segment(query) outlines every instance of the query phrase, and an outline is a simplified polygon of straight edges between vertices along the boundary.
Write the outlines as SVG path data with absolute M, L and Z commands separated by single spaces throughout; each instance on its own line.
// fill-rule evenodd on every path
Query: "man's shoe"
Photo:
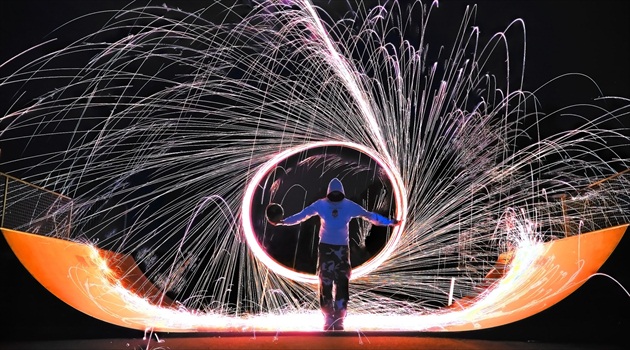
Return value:
M 344 329 L 343 318 L 339 318 L 335 320 L 333 324 L 332 323 L 333 330 L 338 331 L 343 331 Z
M 333 317 L 326 317 L 325 319 L 325 323 L 323 329 L 325 331 L 330 331 L 335 330 L 334 326 L 335 320 Z

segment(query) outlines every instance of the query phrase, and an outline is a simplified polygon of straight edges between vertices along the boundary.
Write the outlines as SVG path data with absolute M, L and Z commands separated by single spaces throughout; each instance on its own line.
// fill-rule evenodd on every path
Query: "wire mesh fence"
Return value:
M 2 185 L 2 199 L 0 203 L 1 219 L 1 227 L 25 232 L 66 239 L 70 237 L 72 210 L 73 203 L 70 198 L 23 181 L 0 172 L 0 181 Z

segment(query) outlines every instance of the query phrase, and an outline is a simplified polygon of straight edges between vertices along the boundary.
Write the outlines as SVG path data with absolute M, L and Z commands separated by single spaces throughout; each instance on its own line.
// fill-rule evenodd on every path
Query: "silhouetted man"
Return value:
M 395 219 L 391 220 L 376 213 L 370 212 L 358 204 L 346 198 L 343 186 L 340 180 L 333 178 L 328 185 L 327 196 L 316 201 L 298 213 L 279 221 L 274 225 L 295 225 L 304 221 L 313 216 L 320 216 L 321 226 L 319 233 L 318 262 L 317 272 L 319 279 L 319 286 L 320 306 L 325 318 L 324 330 L 343 330 L 343 323 L 346 313 L 349 296 L 348 286 L 351 273 L 349 250 L 349 223 L 354 218 L 362 218 L 369 221 L 374 225 L 385 226 L 399 225 L 399 221 Z M 333 285 L 336 289 L 333 297 Z

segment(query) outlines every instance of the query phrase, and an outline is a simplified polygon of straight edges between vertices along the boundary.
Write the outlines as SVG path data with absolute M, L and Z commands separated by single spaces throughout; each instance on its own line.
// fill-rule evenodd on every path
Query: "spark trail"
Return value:
M 262 211 L 270 200 L 281 202 L 290 215 L 320 196 L 330 177 L 342 175 L 353 198 L 382 213 L 406 218 L 401 235 L 357 226 L 352 252 L 363 256 L 357 265 L 370 260 L 395 236 L 394 249 L 372 272 L 351 282 L 350 315 L 398 316 L 431 315 L 447 302 L 453 276 L 455 298 L 476 294 L 499 255 L 510 248 L 563 237 L 569 226 L 571 235 L 627 222 L 629 177 L 622 175 L 593 188 L 587 185 L 630 167 L 630 161 L 613 145 L 630 143 L 627 129 L 613 122 L 629 116 L 628 100 L 608 111 L 600 100 L 545 114 L 537 109 L 535 93 L 522 90 L 524 60 L 510 61 L 508 32 L 525 32 L 520 19 L 484 43 L 472 22 L 477 8 L 467 9 L 450 52 L 432 56 L 424 37 L 431 13 L 438 5 L 415 2 L 407 9 L 394 1 L 382 6 L 361 6 L 337 20 L 308 1 L 260 2 L 252 6 L 218 3 L 191 13 L 164 5 L 116 11 L 102 29 L 33 61 L 0 79 L 0 89 L 23 89 L 43 82 L 56 86 L 31 101 L 19 95 L 1 120 L 3 148 L 25 149 L 25 156 L 4 164 L 25 179 L 73 198 L 72 239 L 91 242 L 101 248 L 133 255 L 151 281 L 188 312 L 220 315 L 235 321 L 246 315 L 267 316 L 308 314 L 318 309 L 315 285 L 295 281 L 275 272 L 255 257 L 245 238 L 244 217 L 248 217 L 262 246 L 287 268 L 312 273 L 317 224 L 309 224 L 290 232 L 267 226 Z M 577 127 L 549 134 L 540 131 L 543 124 L 559 119 L 576 121 Z M 246 189 L 259 169 L 276 158 L 261 183 L 254 183 L 256 197 L 245 199 Z M 399 203 L 392 194 L 397 185 L 404 189 Z M 295 149 L 302 150 L 277 161 L 278 154 Z M 243 201 L 252 201 L 251 212 L 242 212 Z M 355 151 L 343 145 L 357 145 L 370 152 Z M 571 208 L 568 225 L 562 206 Z M 369 240 L 378 240 L 367 250 Z

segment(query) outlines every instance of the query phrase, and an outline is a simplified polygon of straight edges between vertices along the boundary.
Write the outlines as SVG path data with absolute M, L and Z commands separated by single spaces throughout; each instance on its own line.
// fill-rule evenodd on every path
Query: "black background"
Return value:
M 459 26 L 466 4 L 478 4 L 477 24 L 483 34 L 488 36 L 502 30 L 514 19 L 521 18 L 525 21 L 527 30 L 527 50 L 524 88 L 530 91 L 565 73 L 582 73 L 592 78 L 600 87 L 604 95 L 630 97 L 630 1 L 485 1 L 469 2 L 444 0 L 435 12 L 437 25 L 432 26 L 431 40 L 443 40 L 437 44 L 448 44 L 453 40 L 452 35 Z M 467 333 L 462 336 L 476 338 L 576 342 L 601 342 L 622 341 L 625 334 L 630 328 L 630 297 L 625 290 L 610 278 L 597 275 L 566 299 L 551 308 L 525 320 L 498 328 Z M 4 325 L 0 334 L 3 339 L 61 339 L 127 337 L 141 337 L 143 333 L 106 324 L 76 311 L 53 296 L 31 277 L 9 249 L 4 239 L 0 239 L 0 266 L 4 274 L 0 288 L 0 311 Z M 5 0 L 0 3 L 0 64 L 24 50 L 53 37 L 59 39 L 49 47 L 60 47 L 72 40 L 98 29 L 102 23 L 93 22 L 80 28 L 86 32 L 76 33 L 77 26 L 54 30 L 68 21 L 88 13 L 104 9 L 121 9 L 130 3 L 116 0 L 55 0 L 49 1 Z M 571 103 L 588 102 L 599 94 L 583 90 L 583 84 L 565 83 L 561 88 L 545 89 L 540 92 L 541 108 L 552 111 Z M 627 271 L 630 237 L 625 237 L 600 271 L 613 277 L 626 288 L 630 287 L 630 278 Z M 168 5 L 192 11 L 206 6 L 208 1 L 165 1 Z M 7 110 L 10 96 L 1 96 L 0 100 L 2 113 Z M 19 58 L 0 70 L 4 76 L 12 66 L 19 67 Z M 340 1 L 332 0 L 328 6 L 339 7 Z M 133 6 L 144 6 L 146 2 L 135 2 Z M 327 1 L 319 1 L 319 5 L 326 6 Z

